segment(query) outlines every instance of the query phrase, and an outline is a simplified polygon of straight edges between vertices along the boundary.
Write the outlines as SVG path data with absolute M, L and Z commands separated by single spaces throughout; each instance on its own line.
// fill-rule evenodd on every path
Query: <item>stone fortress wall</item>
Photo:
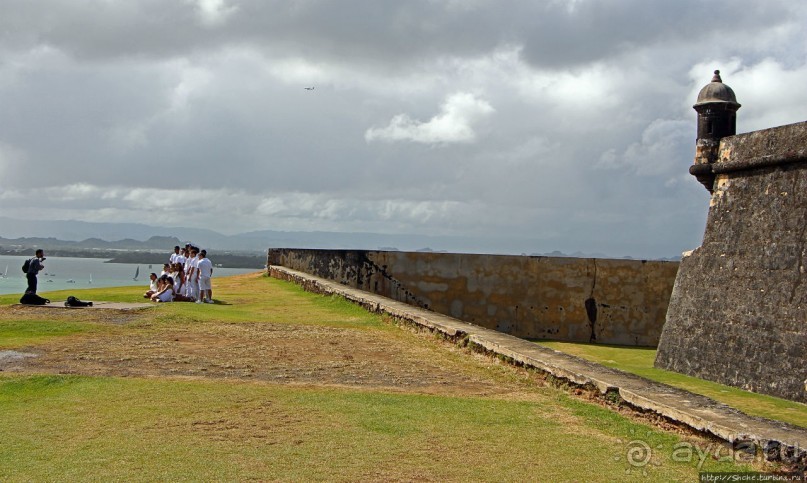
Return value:
M 279 265 L 358 288 L 519 337 L 644 346 L 656 346 L 662 330 L 668 303 L 678 266 L 678 262 L 552 257 L 382 251 L 340 250 L 271 249 L 268 258 L 268 265 Z
M 718 158 L 711 166 L 715 177 L 703 244 L 682 260 L 656 362 L 659 367 L 755 391 L 807 403 L 807 274 L 804 269 L 807 258 L 807 122 L 722 138 Z
M 694 108 L 698 113 L 698 135 L 695 160 L 689 171 L 711 192 L 710 207 L 702 245 L 683 258 L 676 281 L 656 359 L 656 366 L 742 388 L 807 403 L 807 225 L 807 122 L 736 135 L 736 112 L 740 107 L 732 89 L 722 83 L 718 70 L 712 81 L 700 91 Z

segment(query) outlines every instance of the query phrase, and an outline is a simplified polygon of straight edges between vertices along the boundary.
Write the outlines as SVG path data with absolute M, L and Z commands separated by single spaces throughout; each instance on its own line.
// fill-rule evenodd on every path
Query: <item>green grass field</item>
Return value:
M 657 351 L 652 348 L 549 341 L 538 341 L 541 345 L 649 379 L 703 395 L 743 411 L 747 414 L 781 421 L 807 428 L 807 405 L 770 396 L 754 393 L 737 388 L 653 367 Z
M 0 372 L 0 481 L 41 481 L 356 480 L 487 481 L 694 481 L 702 471 L 742 471 L 764 467 L 738 462 L 730 450 L 710 441 L 660 430 L 545 385 L 529 374 L 429 336 L 400 328 L 343 300 L 306 293 L 293 285 L 256 274 L 215 280 L 216 305 L 162 304 L 134 314 L 96 311 L 12 308 L 13 296 L 0 296 L 0 350 L 37 353 L 31 364 Z M 213 375 L 216 365 L 202 356 L 237 349 L 241 362 L 253 368 L 251 376 Z M 141 301 L 137 288 L 115 288 L 73 292 L 83 300 Z M 264 376 L 289 359 L 297 366 L 278 382 Z M 291 347 L 300 342 L 299 355 L 289 350 L 266 362 L 273 344 Z M 183 365 L 208 364 L 208 373 L 182 371 Z M 347 382 L 329 382 L 337 371 L 349 371 Z M 325 351 L 345 342 L 351 353 Z M 439 376 L 428 385 L 418 383 L 432 372 Z M 258 355 L 248 360 L 252 343 Z M 71 358 L 71 351 L 81 349 L 81 357 Z M 372 379 L 379 369 L 386 379 Z M 49 293 L 51 301 L 65 294 Z

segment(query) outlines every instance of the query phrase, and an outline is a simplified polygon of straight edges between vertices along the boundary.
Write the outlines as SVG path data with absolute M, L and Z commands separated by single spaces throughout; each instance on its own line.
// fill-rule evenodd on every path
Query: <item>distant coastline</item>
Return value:
M 165 252 L 131 252 L 125 253 L 100 250 L 94 251 L 76 251 L 60 249 L 46 249 L 46 256 L 77 258 L 90 258 L 105 259 L 107 263 L 136 264 L 156 264 L 161 265 L 167 262 L 169 254 Z M 262 269 L 266 262 L 265 256 L 251 255 L 238 255 L 219 253 L 210 250 L 209 257 L 217 266 L 227 268 Z M 4 247 L 0 249 L 0 255 L 18 256 L 25 257 L 32 256 L 33 248 L 19 249 L 7 249 Z
M 0 237 L 0 255 L 28 257 L 38 248 L 45 248 L 46 256 L 80 258 L 89 258 L 104 259 L 109 263 L 142 264 L 162 264 L 166 262 L 174 246 L 183 244 L 177 239 L 166 237 L 153 237 L 145 242 L 138 242 L 134 240 L 122 240 L 118 242 L 108 242 L 101 240 L 86 240 L 82 242 L 74 242 L 59 240 L 52 238 L 38 238 L 8 239 Z M 266 259 L 264 254 L 255 252 L 237 252 L 209 249 L 208 256 L 217 266 L 229 268 L 260 269 L 264 267 Z M 152 247 L 157 242 L 161 248 Z

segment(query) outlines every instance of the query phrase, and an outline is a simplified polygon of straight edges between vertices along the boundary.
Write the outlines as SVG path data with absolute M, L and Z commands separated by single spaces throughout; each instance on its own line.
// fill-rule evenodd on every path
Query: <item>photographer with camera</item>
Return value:
M 36 294 L 37 288 L 37 276 L 40 271 L 44 269 L 43 261 L 46 260 L 43 249 L 37 249 L 35 253 L 35 257 L 30 259 L 28 263 L 27 262 L 28 268 L 26 274 L 28 285 L 26 293 Z

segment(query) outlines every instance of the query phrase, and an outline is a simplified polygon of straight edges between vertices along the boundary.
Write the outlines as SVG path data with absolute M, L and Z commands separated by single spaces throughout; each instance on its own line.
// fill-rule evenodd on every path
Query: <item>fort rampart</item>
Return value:
M 707 165 L 712 177 L 710 209 L 702 245 L 682 260 L 656 362 L 659 367 L 797 401 L 807 402 L 807 237 L 807 122 L 721 138 L 716 161 Z
M 268 265 L 280 265 L 371 292 L 519 337 L 641 346 L 654 346 L 658 343 L 678 266 L 677 262 L 554 257 L 352 250 L 270 249 L 268 256 Z
M 518 337 L 658 347 L 656 367 L 797 401 L 807 402 L 807 122 L 736 135 L 736 114 L 741 105 L 716 70 L 711 82 L 701 90 L 694 108 L 698 114 L 695 159 L 690 171 L 712 195 L 703 243 L 679 263 L 647 261 L 403 252 L 270 249 L 268 265 L 280 265 L 388 297 Z

